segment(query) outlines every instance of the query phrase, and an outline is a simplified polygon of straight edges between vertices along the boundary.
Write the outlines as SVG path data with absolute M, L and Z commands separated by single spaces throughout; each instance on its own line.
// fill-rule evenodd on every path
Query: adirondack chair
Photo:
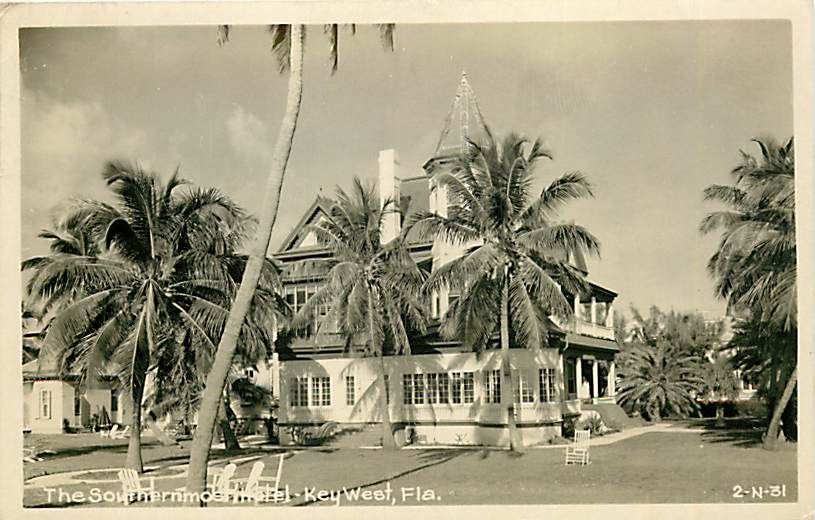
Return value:
M 143 497 L 149 498 L 151 494 L 155 491 L 155 479 L 151 477 L 149 480 L 149 485 L 145 486 L 142 482 L 137 472 L 132 469 L 123 469 L 118 472 L 118 477 L 122 485 L 122 490 L 124 495 L 129 503 Z
M 565 463 L 566 465 L 575 464 L 586 465 L 591 463 L 589 451 L 590 447 L 590 430 L 576 430 L 575 432 L 573 444 L 566 447 L 566 458 Z
M 38 462 L 44 460 L 38 456 L 36 451 L 32 448 L 23 448 L 23 462 Z
M 285 454 L 280 454 L 275 477 L 263 477 L 262 475 L 265 465 L 262 461 L 256 461 L 251 470 L 248 478 L 244 479 L 235 479 L 234 482 L 244 485 L 238 490 L 238 496 L 241 498 L 254 500 L 256 503 L 268 501 L 278 502 L 281 497 L 278 496 L 279 485 L 281 478 Z
M 237 468 L 236 464 L 232 463 L 228 463 L 220 473 L 215 474 L 211 490 L 213 495 L 217 497 L 226 499 L 235 495 L 236 491 L 232 477 L 233 477 Z
M 114 424 L 109 430 L 100 430 L 100 436 L 102 437 L 115 438 L 114 436 L 118 430 L 118 424 Z
M 237 469 L 236 463 L 228 463 L 221 471 L 211 473 L 213 476 L 213 484 L 207 487 L 213 496 L 219 499 L 227 499 L 235 496 L 238 490 L 232 477 Z M 186 491 L 186 485 L 175 489 L 175 491 Z

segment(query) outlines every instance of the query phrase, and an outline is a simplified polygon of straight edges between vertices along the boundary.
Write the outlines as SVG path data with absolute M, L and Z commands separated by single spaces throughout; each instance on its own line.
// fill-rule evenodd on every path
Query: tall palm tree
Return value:
M 566 320 L 572 316 L 572 307 L 565 293 L 575 295 L 586 291 L 587 285 L 583 273 L 567 262 L 570 254 L 584 253 L 599 254 L 599 241 L 579 224 L 555 222 L 556 213 L 567 201 L 593 196 L 590 184 L 582 173 L 568 173 L 556 179 L 537 196 L 531 191 L 535 168 L 541 159 L 551 157 L 538 140 L 530 144 L 525 138 L 513 133 L 508 134 L 500 145 L 489 133 L 483 144 L 470 143 L 467 152 L 458 157 L 451 169 L 435 176 L 438 185 L 446 187 L 451 201 L 446 217 L 429 211 L 415 216 L 415 224 L 421 232 L 467 248 L 463 255 L 431 273 L 424 288 L 431 293 L 446 287 L 455 287 L 461 290 L 461 297 L 451 304 L 441 330 L 446 337 L 456 338 L 477 350 L 486 349 L 498 328 L 503 362 L 502 407 L 506 411 L 512 449 L 518 446 L 512 409 L 512 384 L 509 360 L 510 343 L 535 349 L 548 344 L 548 317 L 554 315 Z
M 722 232 L 718 249 L 708 262 L 708 269 L 715 278 L 717 295 L 727 300 L 730 308 L 736 311 L 749 312 L 754 319 L 767 323 L 779 323 L 788 331 L 797 327 L 797 273 L 795 227 L 794 158 L 794 145 L 792 137 L 782 145 L 770 139 L 753 139 L 762 152 L 759 158 L 742 151 L 741 163 L 733 170 L 734 185 L 713 185 L 705 189 L 705 198 L 725 204 L 729 209 L 710 213 L 701 223 L 701 232 L 708 233 L 718 229 Z M 797 363 L 775 407 L 765 438 L 765 448 L 774 449 L 777 445 L 780 419 L 797 385 Z
M 389 346 L 392 354 L 410 354 L 409 331 L 425 332 L 426 309 L 420 295 L 425 277 L 409 254 L 405 238 L 408 229 L 387 243 L 382 243 L 380 231 L 386 216 L 396 210 L 396 203 L 392 200 L 379 201 L 373 184 L 364 184 L 355 176 L 350 195 L 338 187 L 336 198 L 330 208 L 328 217 L 318 225 L 310 226 L 319 242 L 333 252 L 325 283 L 300 311 L 293 321 L 294 328 L 314 321 L 319 307 L 328 305 L 330 312 L 316 324 L 317 333 L 324 325 L 335 326 L 345 338 L 347 347 L 352 349 L 362 343 L 364 354 L 378 358 L 379 372 L 377 380 L 379 410 L 382 421 L 382 444 L 387 449 L 395 447 L 387 400 L 385 355 Z
M 31 294 L 44 301 L 46 307 L 53 301 L 65 302 L 59 314 L 51 321 L 43 347 L 58 356 L 63 370 L 80 370 L 83 384 L 92 385 L 101 370 L 116 367 L 129 394 L 132 411 L 127 467 L 142 471 L 140 431 L 142 420 L 141 413 L 147 375 L 161 350 L 176 348 L 178 331 L 185 330 L 192 342 L 212 345 L 212 338 L 221 332 L 239 281 L 231 276 L 246 261 L 231 255 L 245 235 L 247 219 L 243 211 L 217 190 L 191 189 L 182 194 L 176 189 L 186 183 L 175 174 L 164 184 L 153 174 L 146 173 L 139 167 L 120 162 L 108 162 L 102 174 L 118 202 L 114 205 L 88 201 L 78 207 L 84 233 L 94 245 L 98 254 L 63 252 L 25 262 L 23 267 L 35 270 L 29 285 Z M 253 334 L 246 324 L 240 332 L 244 337 Z M 274 276 L 265 269 L 267 282 Z
M 240 287 L 218 346 L 211 369 L 207 377 L 198 418 L 198 424 L 191 449 L 187 488 L 192 492 L 203 492 L 206 482 L 207 465 L 219 400 L 225 386 L 237 344 L 239 331 L 249 310 L 266 256 L 278 210 L 281 190 L 299 116 L 303 85 L 303 48 L 305 33 L 305 25 L 271 25 L 270 30 L 272 37 L 272 49 L 281 72 L 288 71 L 289 75 L 286 109 L 274 149 L 272 161 L 267 179 L 260 220 Z M 333 24 L 323 27 L 329 38 L 329 54 L 332 70 L 336 70 L 338 62 L 338 26 Z M 382 42 L 388 49 L 393 50 L 393 24 L 379 25 Z M 218 41 L 222 45 L 229 40 L 230 27 L 223 25 L 218 27 Z M 351 26 L 353 33 L 356 26 Z

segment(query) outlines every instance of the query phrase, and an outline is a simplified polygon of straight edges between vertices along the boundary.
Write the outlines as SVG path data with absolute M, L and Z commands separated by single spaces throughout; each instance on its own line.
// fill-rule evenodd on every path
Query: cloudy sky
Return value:
M 724 305 L 714 298 L 705 265 L 716 244 L 716 237 L 701 237 L 697 230 L 701 218 L 716 207 L 703 202 L 701 192 L 710 183 L 726 183 L 741 149 L 751 150 L 750 137 L 770 135 L 784 140 L 792 134 L 792 73 L 789 25 L 784 21 L 573 23 L 493 25 L 399 25 L 394 53 L 382 50 L 375 29 L 360 26 L 356 36 L 341 33 L 339 72 L 329 75 L 326 41 L 319 28 L 309 28 L 303 105 L 272 246 L 276 248 L 320 189 L 329 194 L 335 185 L 348 186 L 353 175 L 376 178 L 378 150 L 397 148 L 406 174 L 418 174 L 436 143 L 462 71 L 466 70 L 486 121 L 498 135 L 510 130 L 544 138 L 556 158 L 538 170 L 541 186 L 565 171 L 582 170 L 596 186 L 596 199 L 572 205 L 563 216 L 588 227 L 602 242 L 602 259 L 590 261 L 591 278 L 621 293 L 618 308 L 657 306 L 722 314 Z M 286 78 L 278 74 L 269 51 L 269 35 L 260 27 L 234 27 L 229 45 L 218 48 L 214 28 L 104 28 L 30 29 L 21 31 L 22 95 L 22 255 L 27 257 L 45 252 L 48 244 L 36 237 L 71 197 L 108 198 L 99 174 L 106 159 L 127 158 L 167 175 L 179 164 L 184 177 L 202 186 L 218 186 L 251 212 L 258 212 L 274 136 L 284 109 Z

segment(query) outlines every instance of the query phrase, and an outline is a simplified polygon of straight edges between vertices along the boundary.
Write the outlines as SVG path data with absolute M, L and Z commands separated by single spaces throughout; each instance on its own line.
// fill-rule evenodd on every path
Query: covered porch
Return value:
M 598 338 L 592 338 L 569 334 L 567 338 L 566 348 L 561 354 L 564 385 L 564 394 L 569 401 L 588 402 L 594 403 L 603 402 L 615 402 L 616 392 L 616 374 L 615 355 L 619 350 L 615 342 Z

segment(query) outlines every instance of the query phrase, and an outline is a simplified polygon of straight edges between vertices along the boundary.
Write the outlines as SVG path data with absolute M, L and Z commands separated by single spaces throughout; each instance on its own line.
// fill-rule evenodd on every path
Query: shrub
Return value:
M 588 429 L 593 436 L 599 435 L 604 429 L 604 425 L 602 420 L 599 415 L 593 415 L 581 422 L 581 428 Z
M 767 405 L 762 399 L 754 398 L 741 401 L 737 401 L 734 405 L 736 415 L 760 418 L 766 418 L 768 415 Z
M 562 436 L 568 439 L 573 437 L 574 435 L 577 417 L 564 417 L 562 425 Z

